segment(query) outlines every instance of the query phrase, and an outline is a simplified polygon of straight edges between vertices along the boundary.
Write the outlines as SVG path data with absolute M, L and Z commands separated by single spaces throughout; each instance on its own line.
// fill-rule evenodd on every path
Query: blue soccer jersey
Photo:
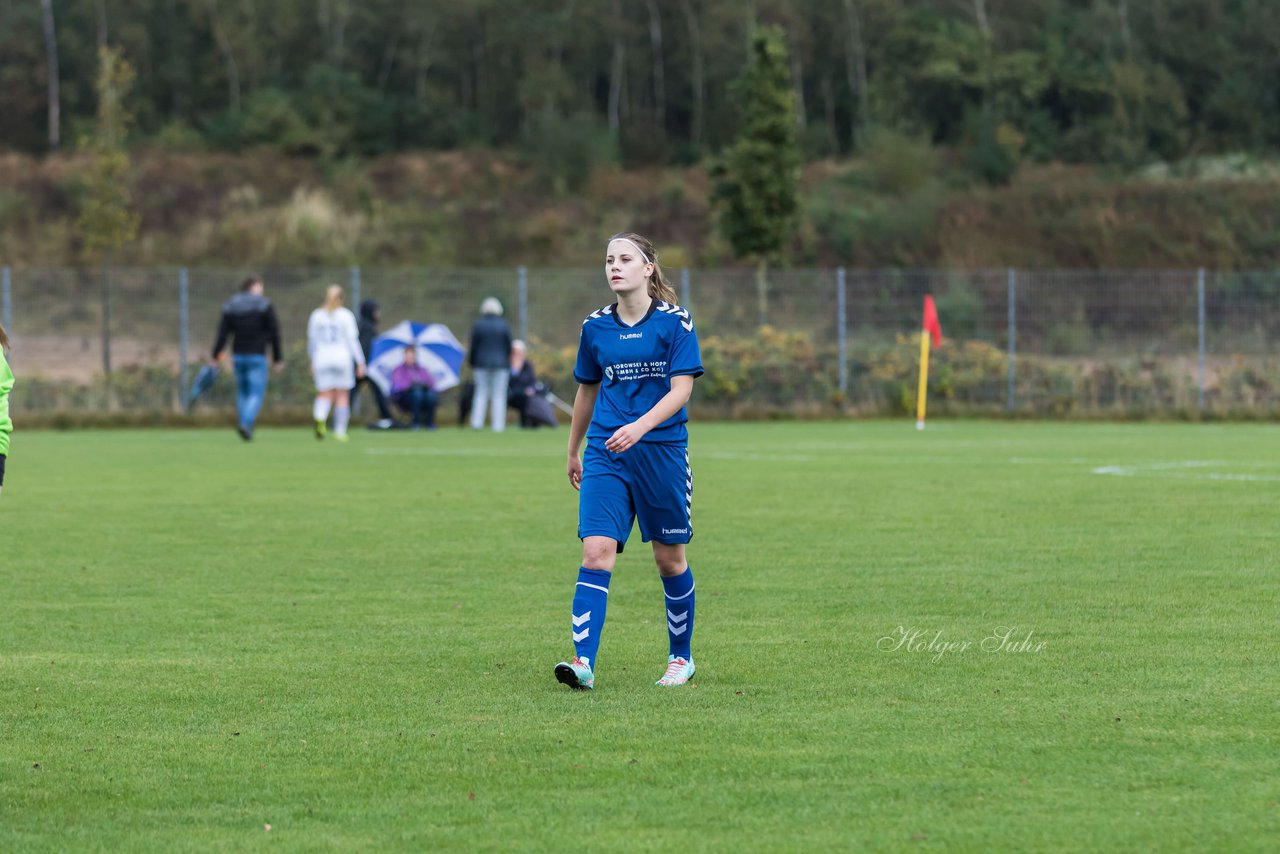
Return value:
M 574 374 L 580 384 L 601 384 L 586 438 L 607 439 L 619 428 L 640 418 L 671 390 L 670 378 L 679 375 L 701 376 L 703 372 L 699 346 L 692 318 L 687 310 L 665 301 L 653 300 L 646 315 L 633 326 L 627 326 L 618 318 L 615 304 L 591 313 L 583 323 Z M 687 442 L 687 410 L 683 408 L 644 436 L 646 442 Z

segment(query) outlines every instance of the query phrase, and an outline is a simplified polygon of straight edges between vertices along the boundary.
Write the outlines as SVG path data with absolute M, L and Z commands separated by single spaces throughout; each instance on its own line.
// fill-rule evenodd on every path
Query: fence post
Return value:
M 518 266 L 518 294 L 520 338 L 527 342 L 528 338 L 528 283 L 527 268 L 523 266 Z
M 4 266 L 0 275 L 0 322 L 7 331 L 12 331 L 11 302 L 11 272 L 10 267 Z
M 362 281 L 361 268 L 357 265 L 350 267 L 350 284 L 349 288 L 351 296 L 350 306 L 359 318 L 359 307 L 362 300 Z
M 1198 328 L 1198 409 L 1203 412 L 1205 405 L 1206 343 L 1205 312 L 1205 271 L 1202 267 L 1198 269 L 1197 282 L 1198 310 L 1197 324 Z
M 847 404 L 848 390 L 847 328 L 846 313 L 846 269 L 842 266 L 837 269 L 837 330 L 838 352 L 838 387 L 840 394 L 840 410 L 844 410 Z
M 1007 314 L 1008 318 L 1007 351 L 1008 374 L 1007 411 L 1013 412 L 1016 404 L 1015 391 L 1016 370 L 1015 366 L 1016 348 L 1016 272 L 1014 268 L 1008 268 L 1007 272 L 1008 288 L 1008 299 Z
M 691 306 L 690 281 L 690 273 L 688 268 L 682 268 L 680 278 L 680 295 L 681 305 L 688 310 Z
M 188 269 L 184 266 L 179 269 L 178 283 L 179 299 L 179 404 L 181 411 L 186 412 L 189 395 L 188 376 L 189 350 L 189 284 Z

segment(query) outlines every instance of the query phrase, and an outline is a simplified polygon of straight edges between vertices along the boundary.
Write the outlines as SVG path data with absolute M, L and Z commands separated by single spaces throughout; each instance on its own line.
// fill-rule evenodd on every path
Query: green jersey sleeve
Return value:
M 1 349 L 0 351 L 0 455 L 7 455 L 9 447 L 9 438 L 12 431 L 12 423 L 9 410 L 9 394 L 14 384 L 14 377 Z

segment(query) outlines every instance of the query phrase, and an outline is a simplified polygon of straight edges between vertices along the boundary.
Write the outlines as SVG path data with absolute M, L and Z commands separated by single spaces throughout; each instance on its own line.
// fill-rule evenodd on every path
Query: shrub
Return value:
M 543 112 L 532 122 L 529 130 L 526 149 L 530 162 L 538 172 L 545 189 L 558 195 L 577 192 L 583 189 L 597 167 L 618 162 L 617 144 L 597 116 L 585 111 L 567 117 Z
M 873 128 L 868 134 L 864 149 L 864 156 L 868 187 L 881 193 L 900 196 L 914 193 L 933 180 L 937 171 L 937 156 L 931 145 L 926 141 L 885 128 Z

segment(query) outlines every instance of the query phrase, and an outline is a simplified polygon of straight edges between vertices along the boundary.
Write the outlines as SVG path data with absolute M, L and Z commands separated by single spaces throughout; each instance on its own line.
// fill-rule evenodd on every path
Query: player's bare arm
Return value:
M 633 446 L 642 439 L 645 434 L 671 417 L 687 404 L 692 392 L 694 377 L 690 375 L 678 375 L 670 378 L 671 390 L 663 397 L 643 416 L 635 421 L 620 427 L 605 443 L 606 449 L 616 453 L 621 453 Z
M 575 397 L 568 444 L 567 465 L 567 474 L 571 486 L 576 490 L 580 489 L 582 476 L 581 446 L 590 422 L 600 387 L 599 384 L 580 384 Z

